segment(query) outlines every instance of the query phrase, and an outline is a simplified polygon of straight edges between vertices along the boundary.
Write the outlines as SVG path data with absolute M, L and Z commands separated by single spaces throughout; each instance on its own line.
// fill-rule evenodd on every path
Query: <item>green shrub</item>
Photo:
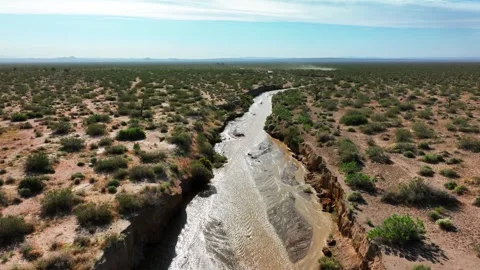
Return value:
M 396 129 L 395 132 L 396 142 L 402 143 L 406 143 L 411 142 L 411 141 L 413 137 L 412 132 L 411 134 L 410 130 L 402 128 L 398 128 L 400 129 Z
M 184 132 L 176 132 L 176 133 L 171 136 L 173 137 L 169 137 L 168 140 L 171 143 L 176 145 L 179 149 L 185 153 L 186 153 L 190 152 L 191 144 L 192 144 L 191 135 L 188 134 Z
M 384 151 L 381 147 L 377 146 L 370 146 L 366 151 L 367 156 L 369 157 L 372 162 L 382 164 L 386 164 L 390 163 L 390 159 L 389 157 Z
M 351 202 L 354 202 L 359 203 L 364 202 L 364 199 L 361 193 L 357 191 L 354 191 L 348 195 L 347 200 Z
M 129 174 L 127 170 L 125 169 L 118 169 L 113 175 L 113 177 L 114 179 L 123 180 L 127 178 Z
M 319 259 L 319 269 L 322 270 L 339 270 L 343 269 L 343 268 L 339 261 L 338 261 L 334 258 L 325 256 Z
M 161 177 L 167 174 L 166 173 L 164 166 L 160 164 L 156 165 L 153 168 L 154 173 L 158 176 L 156 177 Z
M 417 265 L 411 268 L 413 269 L 410 270 L 430 270 L 432 269 L 428 266 L 422 265 Z
M 415 134 L 418 138 L 423 139 L 433 138 L 435 135 L 435 133 L 433 129 L 431 129 L 425 125 L 425 123 L 418 121 L 413 124 L 412 128 Z
M 436 223 L 441 229 L 446 230 L 450 230 L 454 228 L 454 227 L 453 223 L 450 218 L 444 218 L 436 220 Z
M 353 173 L 355 174 L 350 174 L 345 177 L 345 181 L 347 185 L 351 187 L 351 188 L 364 190 L 370 192 L 376 191 L 375 190 L 375 180 L 374 178 L 362 173 Z
M 439 155 L 435 154 L 428 153 L 430 154 L 426 154 L 422 159 L 423 162 L 431 164 L 437 164 L 444 161 L 443 157 Z
M 119 181 L 114 179 L 115 180 L 112 180 L 107 183 L 107 187 L 111 186 L 118 187 L 120 186 L 120 182 Z
M 113 194 L 117 193 L 117 188 L 114 186 L 109 186 L 108 185 L 107 190 L 109 194 Z
M 433 221 L 435 221 L 442 218 L 442 215 L 436 211 L 434 210 L 432 210 L 428 212 L 428 214 L 429 218 Z
M 48 216 L 52 216 L 57 215 L 63 213 L 69 213 L 72 209 L 75 203 L 74 196 L 70 189 L 61 189 L 57 190 L 53 190 L 46 193 L 44 198 L 41 201 L 41 211 L 43 215 Z
M 480 139 L 479 139 L 472 137 L 462 137 L 459 141 L 459 148 L 476 153 L 480 153 Z
M 106 134 L 106 126 L 103 124 L 91 124 L 87 126 L 86 134 L 94 137 L 97 136 L 102 136 Z
M 382 224 L 368 232 L 368 239 L 376 240 L 390 244 L 396 244 L 403 245 L 414 241 L 418 241 L 422 239 L 425 233 L 425 229 L 424 225 L 422 221 L 418 219 L 414 219 L 407 215 L 399 215 L 393 214 L 392 216 L 385 219 Z
M 113 144 L 113 139 L 112 139 L 109 137 L 104 137 L 100 139 L 98 145 L 102 147 L 105 147 L 109 146 Z
M 105 225 L 110 224 L 113 219 L 113 214 L 109 205 L 105 203 L 100 204 L 90 203 L 86 203 L 79 206 L 74 211 L 78 221 L 80 225 L 84 227 L 95 226 L 101 226 Z
M 413 152 L 409 151 L 405 151 L 403 154 L 405 157 L 410 158 L 415 158 L 415 154 Z
M 29 197 L 40 193 L 43 191 L 44 187 L 43 179 L 42 179 L 38 177 L 27 177 L 20 181 L 20 182 L 18 186 L 18 190 L 20 195 L 23 197 Z
M 44 152 L 38 152 L 32 154 L 28 156 L 25 164 L 25 172 L 28 173 L 53 173 L 53 169 L 50 161 L 47 154 Z
M 108 154 L 115 155 L 121 155 L 127 152 L 129 150 L 123 145 L 114 145 L 106 149 L 106 151 Z
M 480 196 L 478 196 L 474 199 L 473 204 L 475 206 L 480 207 Z
M 116 139 L 120 141 L 133 141 L 144 140 L 146 137 L 146 135 L 144 131 L 137 127 L 129 127 L 131 128 L 120 130 L 117 134 Z
M 82 174 L 84 173 L 78 172 L 76 173 L 75 173 L 71 176 L 71 180 L 73 180 L 78 179 L 83 180 L 85 179 L 85 175 Z
M 69 133 L 72 131 L 72 127 L 70 123 L 65 121 L 61 121 L 57 123 L 55 123 L 52 127 L 53 133 L 59 135 L 64 135 Z
M 28 120 L 28 116 L 26 114 L 17 112 L 18 113 L 13 113 L 10 118 L 10 121 L 13 122 L 22 122 Z
M 453 190 L 457 187 L 457 183 L 455 181 L 451 180 L 444 184 L 444 187 L 449 190 Z
M 143 205 L 143 201 L 141 197 L 137 195 L 125 193 L 121 193 L 116 196 L 116 199 L 118 203 L 118 209 L 120 214 L 126 215 L 134 213 L 140 209 L 141 209 Z
M 368 121 L 368 120 L 360 111 L 356 110 L 349 110 L 351 111 L 347 111 L 340 121 L 344 124 L 348 126 L 356 126 L 363 125 L 369 122 Z
M 62 253 L 57 255 L 53 255 L 49 257 L 38 260 L 35 265 L 35 269 L 40 270 L 71 270 L 75 269 L 75 259 L 70 255 L 66 253 Z
M 434 171 L 430 166 L 422 166 L 419 172 L 419 175 L 426 177 L 430 177 L 434 176 L 435 172 Z
M 357 162 L 353 161 L 351 162 L 345 163 L 341 163 L 340 166 L 340 171 L 341 171 L 346 174 L 351 174 L 356 173 L 361 171 L 361 167 L 359 166 Z
M 427 142 L 421 142 L 418 144 L 418 148 L 424 150 L 430 150 L 431 148 Z
M 396 204 L 402 204 L 416 206 L 426 206 L 429 204 L 436 204 L 440 205 L 445 204 L 454 204 L 458 203 L 455 197 L 451 195 L 446 192 L 438 190 L 432 187 L 425 183 L 423 179 L 419 178 L 415 178 L 407 183 L 403 183 L 397 186 L 397 188 L 389 190 L 384 193 L 382 197 L 382 201 L 389 203 Z
M 460 177 L 458 173 L 452 169 L 444 169 L 440 171 L 440 173 L 441 175 L 446 177 L 448 178 L 455 179 Z
M 360 161 L 360 156 L 359 151 L 357 147 L 351 140 L 342 138 L 338 142 L 340 161 L 343 163 L 355 162 L 359 163 Z
M 213 178 L 213 174 L 212 171 L 207 168 L 202 162 L 198 161 L 193 161 L 190 165 L 189 170 L 192 177 L 192 178 L 201 182 L 208 182 Z
M 460 186 L 456 186 L 453 191 L 458 195 L 462 195 L 466 193 L 468 190 L 468 188 L 464 185 L 458 185 Z
M 140 181 L 147 180 L 151 181 L 155 180 L 156 176 L 154 172 L 152 167 L 148 166 L 136 166 L 131 169 L 129 173 L 129 177 L 131 181 Z
M 93 114 L 95 115 L 90 115 L 89 117 L 85 119 L 86 124 L 88 125 L 102 122 L 105 123 L 109 123 L 111 120 L 109 115 L 105 115 Z
M 370 122 L 372 123 L 368 123 L 362 126 L 360 129 L 364 134 L 371 135 L 381 133 L 385 131 L 387 129 L 384 123 L 374 122 Z
M 15 241 L 22 239 L 26 235 L 32 233 L 34 229 L 33 225 L 26 222 L 23 217 L 11 216 L 6 216 L 4 217 L 0 217 L 0 247 L 3 247 Z
M 166 153 L 164 152 L 159 151 L 155 152 L 141 152 L 140 155 L 140 159 L 142 163 L 156 163 L 162 161 L 166 159 Z
M 128 161 L 120 157 L 112 157 L 114 158 L 102 159 L 97 161 L 94 168 L 97 173 L 111 173 L 116 171 L 120 169 L 124 169 L 128 168 Z
M 59 141 L 62 146 L 61 150 L 67 152 L 78 152 L 82 150 L 85 147 L 84 140 L 77 138 L 73 137 L 69 137 L 67 138 L 63 138 Z

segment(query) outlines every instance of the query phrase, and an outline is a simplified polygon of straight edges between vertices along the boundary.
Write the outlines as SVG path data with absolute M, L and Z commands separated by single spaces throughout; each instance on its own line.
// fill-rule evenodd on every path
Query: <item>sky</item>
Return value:
M 250 57 L 307 58 L 314 57 L 441 58 L 445 57 L 464 58 L 480 58 L 480 0 L 0 0 L 0 58 L 47 58 L 71 56 L 89 58 L 225 58 Z

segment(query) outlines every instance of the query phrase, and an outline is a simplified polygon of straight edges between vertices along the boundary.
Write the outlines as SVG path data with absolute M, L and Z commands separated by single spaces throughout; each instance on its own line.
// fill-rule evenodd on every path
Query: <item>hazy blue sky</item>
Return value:
M 0 57 L 102 57 L 203 58 L 228 57 L 446 57 L 480 57 L 480 1 L 468 0 L 152 0 L 0 0 Z

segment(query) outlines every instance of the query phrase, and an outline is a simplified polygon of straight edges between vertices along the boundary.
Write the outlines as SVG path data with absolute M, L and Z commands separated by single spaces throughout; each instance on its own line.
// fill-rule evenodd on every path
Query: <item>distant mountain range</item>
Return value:
M 408 62 L 480 62 L 480 57 L 464 58 L 379 58 L 280 58 L 258 57 L 230 58 L 193 59 L 186 59 L 168 58 L 164 59 L 148 58 L 77 58 L 73 56 L 68 57 L 50 58 L 0 58 L 0 63 L 4 64 L 41 63 L 98 63 L 291 63 L 295 64 L 308 63 L 369 63 Z

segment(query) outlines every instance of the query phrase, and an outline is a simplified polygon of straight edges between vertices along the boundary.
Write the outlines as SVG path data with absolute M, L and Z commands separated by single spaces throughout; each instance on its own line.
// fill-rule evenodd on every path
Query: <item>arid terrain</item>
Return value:
M 294 66 L 284 65 L 77 65 L 7 65 L 0 67 L 0 185 L 0 269 L 113 269 L 115 263 L 108 259 L 111 253 L 118 257 L 118 264 L 138 262 L 144 244 L 151 244 L 159 236 L 151 228 L 164 228 L 183 200 L 183 194 L 209 182 L 214 170 L 228 161 L 213 148 L 227 122 L 245 113 L 253 102 L 253 96 L 266 91 L 293 87 L 273 97 L 273 112 L 265 124 L 265 131 L 286 144 L 300 161 L 309 162 L 300 154 L 306 145 L 312 145 L 347 195 L 343 198 L 334 198 L 326 186 L 317 191 L 320 200 L 331 199 L 345 203 L 354 223 L 364 229 L 364 236 L 377 252 L 378 261 L 361 266 L 362 258 L 349 234 L 338 231 L 331 236 L 329 246 L 319 263 L 319 269 L 430 269 L 476 269 L 480 262 L 480 111 L 480 64 L 351 64 Z M 334 220 L 338 217 L 338 207 L 325 204 Z M 138 228 L 139 222 L 150 228 Z
M 476 269 L 480 263 L 480 203 L 480 171 L 478 160 L 480 149 L 479 123 L 480 66 L 472 64 L 387 64 L 344 66 L 333 72 L 321 72 L 306 88 L 285 92 L 274 97 L 273 114 L 267 121 L 265 128 L 269 133 L 287 143 L 294 152 L 299 153 L 305 144 L 313 144 L 346 193 L 346 198 L 339 198 L 347 202 L 356 223 L 360 224 L 367 232 L 369 241 L 380 249 L 381 264 L 374 267 L 390 269 L 460 269 Z M 337 247 L 334 251 L 334 257 L 347 269 L 352 268 L 353 259 L 347 248 L 342 249 Z M 335 262 L 325 260 L 324 267 Z

